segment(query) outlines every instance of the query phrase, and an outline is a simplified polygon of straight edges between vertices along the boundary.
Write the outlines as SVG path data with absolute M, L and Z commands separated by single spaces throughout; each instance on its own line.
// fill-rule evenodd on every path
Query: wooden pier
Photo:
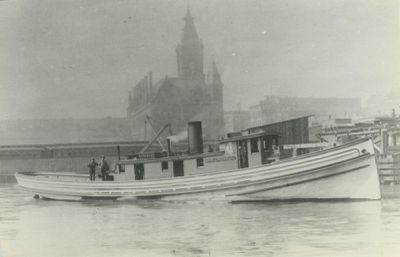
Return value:
M 391 185 L 400 184 L 400 157 L 399 155 L 395 156 L 379 155 L 377 155 L 377 162 L 380 179 L 381 184 L 386 185 Z

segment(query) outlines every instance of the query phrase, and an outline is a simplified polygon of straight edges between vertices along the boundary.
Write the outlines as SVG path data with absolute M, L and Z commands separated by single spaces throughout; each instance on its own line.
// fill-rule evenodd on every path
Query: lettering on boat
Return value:
M 206 163 L 217 162 L 228 161 L 232 160 L 236 160 L 236 156 L 220 156 L 222 157 L 218 157 L 208 158 L 204 160 Z

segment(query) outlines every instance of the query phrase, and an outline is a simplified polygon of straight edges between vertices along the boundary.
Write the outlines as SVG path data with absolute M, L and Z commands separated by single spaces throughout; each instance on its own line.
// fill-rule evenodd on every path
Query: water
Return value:
M 384 188 L 385 198 L 381 201 L 343 202 L 261 203 L 231 204 L 223 202 L 175 202 L 155 200 L 137 201 L 130 200 L 118 201 L 103 201 L 69 202 L 36 200 L 28 193 L 23 192 L 14 184 L 0 184 L 0 257 L 69 256 L 95 257 L 104 256 L 288 256 L 400 256 L 400 187 Z

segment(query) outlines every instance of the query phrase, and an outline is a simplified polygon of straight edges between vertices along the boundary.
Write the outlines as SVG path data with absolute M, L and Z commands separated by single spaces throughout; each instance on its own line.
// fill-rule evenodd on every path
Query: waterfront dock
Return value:
M 386 185 L 391 185 L 400 184 L 400 160 L 399 156 L 394 156 L 396 157 L 391 156 L 387 156 L 377 155 L 377 162 L 380 179 L 381 184 Z

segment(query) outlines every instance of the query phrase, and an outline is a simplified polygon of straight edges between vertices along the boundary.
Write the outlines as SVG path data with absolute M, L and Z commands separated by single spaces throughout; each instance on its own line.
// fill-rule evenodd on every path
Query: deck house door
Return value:
M 240 168 L 244 168 L 249 167 L 248 158 L 247 140 L 240 140 L 242 141 L 238 141 L 238 147 L 237 151 L 238 155 L 238 167 Z
M 136 163 L 138 164 L 134 164 L 135 178 L 135 180 L 143 180 L 144 178 L 144 164 L 142 163 Z
M 180 176 L 184 176 L 184 169 L 183 160 L 177 160 L 173 161 L 173 171 L 174 177 Z

